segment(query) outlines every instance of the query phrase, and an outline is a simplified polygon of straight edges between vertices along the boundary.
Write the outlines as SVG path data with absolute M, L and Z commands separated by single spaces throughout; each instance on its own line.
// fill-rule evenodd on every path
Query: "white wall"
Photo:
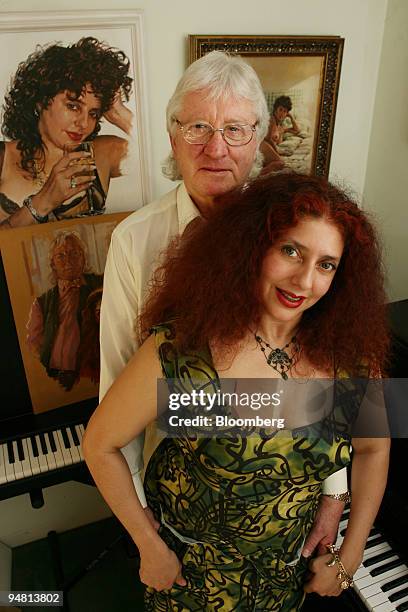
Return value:
M 0 4 L 0 11 L 44 11 L 85 9 L 140 8 L 145 10 L 145 32 L 153 166 L 153 195 L 158 196 L 171 188 L 171 183 L 160 176 L 160 163 L 168 153 L 168 143 L 165 131 L 165 109 L 167 101 L 186 65 L 186 38 L 188 34 L 257 34 L 340 35 L 346 39 L 344 53 L 331 164 L 331 175 L 344 179 L 359 193 L 363 191 L 373 108 L 387 0 L 255 0 L 207 0 L 203 2 L 188 0 L 120 0 L 114 3 L 110 0 L 3 0 Z M 50 494 L 50 503 L 41 511 L 31 511 L 27 497 L 9 500 L 3 517 L 3 501 L 0 539 L 11 545 L 42 536 L 48 519 L 49 529 L 56 525 L 61 529 L 71 527 L 76 519 L 79 524 L 92 519 L 92 507 L 95 518 L 101 516 L 101 505 L 96 492 L 87 493 L 87 514 L 77 502 L 84 493 L 81 485 L 58 485 Z M 66 513 L 66 503 L 72 496 L 73 506 Z M 23 532 L 18 526 L 24 525 Z
M 389 293 L 391 300 L 408 299 L 408 30 L 408 0 L 389 0 L 385 29 L 369 152 L 365 188 L 365 199 L 368 207 L 374 211 L 380 220 L 387 254 L 387 265 L 389 277 Z

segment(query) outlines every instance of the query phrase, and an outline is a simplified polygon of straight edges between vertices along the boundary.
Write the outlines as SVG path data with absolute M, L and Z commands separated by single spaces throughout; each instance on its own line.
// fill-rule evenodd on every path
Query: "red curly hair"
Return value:
M 386 321 L 386 301 L 381 251 L 375 229 L 367 216 L 347 194 L 324 178 L 290 173 L 260 179 L 219 199 L 209 218 L 196 220 L 167 250 L 165 261 L 155 274 L 149 296 L 139 320 L 142 334 L 146 336 L 153 325 L 173 319 L 176 330 L 176 344 L 181 351 L 194 351 L 211 343 L 227 352 L 234 349 L 247 333 L 249 327 L 257 326 L 260 316 L 259 278 L 263 260 L 269 248 L 285 232 L 306 217 L 323 218 L 335 225 L 342 234 L 345 246 L 341 260 L 329 290 L 320 300 L 303 314 L 300 330 L 297 335 L 306 356 L 315 367 L 332 369 L 334 358 L 335 367 L 352 375 L 360 375 L 362 361 L 368 364 L 372 372 L 386 367 L 389 344 L 389 334 Z

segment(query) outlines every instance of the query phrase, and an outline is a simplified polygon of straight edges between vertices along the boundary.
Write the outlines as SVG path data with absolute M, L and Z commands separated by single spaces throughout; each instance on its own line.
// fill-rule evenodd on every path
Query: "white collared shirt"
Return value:
M 140 345 L 135 330 L 135 323 L 146 297 L 148 283 L 159 263 L 161 253 L 169 244 L 172 239 L 181 234 L 189 223 L 200 214 L 187 192 L 183 182 L 173 190 L 156 201 L 133 213 L 118 225 L 112 234 L 105 270 L 103 296 L 101 310 L 101 327 L 100 340 L 101 350 L 100 401 L 113 383 Z M 137 493 L 142 505 L 146 504 L 140 473 L 143 468 L 143 452 L 144 436 L 141 435 L 125 447 L 122 451 L 129 465 Z

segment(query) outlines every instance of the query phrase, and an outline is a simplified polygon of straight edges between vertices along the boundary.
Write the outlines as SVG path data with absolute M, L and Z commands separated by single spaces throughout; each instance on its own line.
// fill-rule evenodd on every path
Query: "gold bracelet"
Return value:
M 336 549 L 333 544 L 328 544 L 330 545 L 326 545 L 327 550 L 331 553 L 332 559 L 325 564 L 329 567 L 334 567 L 332 566 L 337 565 L 339 572 L 336 577 L 340 580 L 340 586 L 342 590 L 348 589 L 348 588 L 354 586 L 353 577 L 348 573 L 343 564 L 340 558 L 339 553 L 339 549 Z
M 323 495 L 324 495 L 332 499 L 333 499 L 344 502 L 347 504 L 351 502 L 351 495 L 349 491 L 345 491 L 347 492 L 336 494 L 329 494 L 323 493 Z

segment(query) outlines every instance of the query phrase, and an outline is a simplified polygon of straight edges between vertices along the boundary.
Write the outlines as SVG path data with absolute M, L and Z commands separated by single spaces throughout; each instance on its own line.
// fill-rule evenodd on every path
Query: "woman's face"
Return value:
M 315 304 L 329 290 L 341 258 L 344 246 L 344 241 L 337 227 L 325 219 L 308 217 L 303 220 L 283 234 L 273 246 L 268 250 L 262 265 L 260 281 L 260 287 L 261 297 L 264 309 L 263 315 L 267 315 L 277 322 L 299 322 L 303 312 Z
M 94 94 L 88 85 L 77 99 L 73 93 L 68 91 L 60 92 L 53 98 L 48 107 L 41 112 L 38 125 L 39 131 L 45 145 L 51 144 L 61 149 L 75 149 L 79 144 L 87 139 L 94 130 L 100 117 L 100 111 L 101 105 L 100 101 Z

